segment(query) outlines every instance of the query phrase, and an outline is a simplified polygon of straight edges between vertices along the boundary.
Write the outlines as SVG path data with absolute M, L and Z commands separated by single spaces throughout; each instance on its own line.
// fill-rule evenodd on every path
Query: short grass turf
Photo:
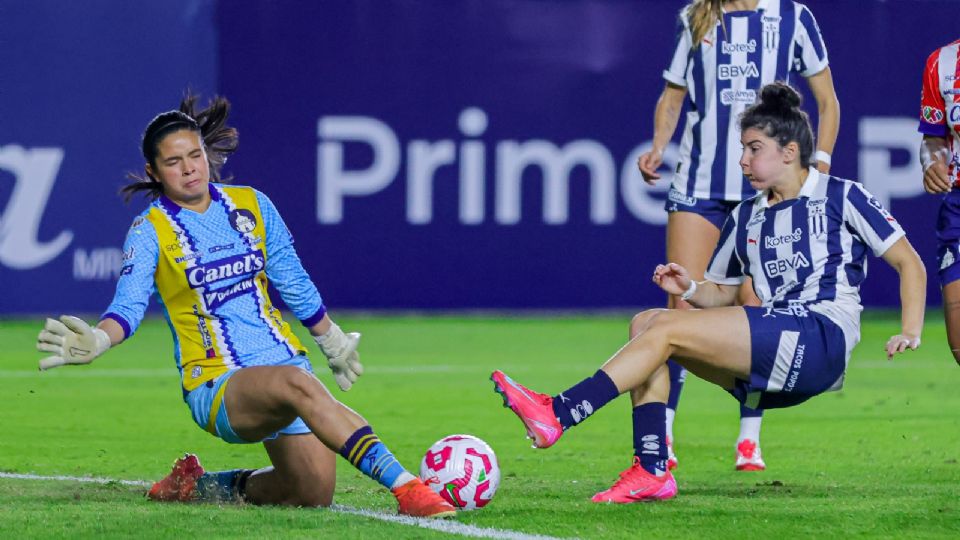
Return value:
M 959 370 L 947 348 L 942 319 L 930 316 L 921 349 L 888 362 L 881 346 L 899 328 L 894 315 L 868 315 L 842 391 L 821 396 L 795 408 L 767 412 L 761 442 L 768 470 L 757 474 L 733 471 L 733 447 L 738 430 L 737 403 L 723 391 L 690 376 L 682 399 L 675 429 L 680 495 L 668 502 L 619 506 L 592 504 L 589 496 L 609 486 L 631 459 L 629 399 L 620 397 L 548 450 L 531 450 L 522 427 L 492 390 L 489 372 L 500 367 L 534 389 L 555 393 L 591 374 L 625 340 L 628 317 L 338 317 L 342 327 L 363 332 L 362 357 L 368 371 L 350 393 L 339 392 L 321 362 L 317 373 L 339 398 L 365 416 L 406 467 L 415 470 L 428 445 L 448 434 L 469 433 L 485 439 L 497 452 L 504 478 L 494 501 L 484 510 L 460 514 L 455 520 L 480 527 L 559 537 L 601 538 L 648 537 L 653 538 L 960 537 L 960 419 Z M 178 454 L 195 451 L 209 470 L 267 465 L 262 446 L 224 444 L 194 425 L 181 397 L 168 330 L 161 320 L 147 320 L 134 338 L 91 365 L 37 373 L 34 343 L 39 321 L 1 320 L 0 327 L 0 472 L 150 480 L 162 477 Z M 410 526 L 319 509 L 157 504 L 145 501 L 141 487 L 0 478 L 0 537 L 240 537 L 423 538 L 449 535 Z M 387 492 L 339 460 L 336 504 L 392 513 L 396 504 Z

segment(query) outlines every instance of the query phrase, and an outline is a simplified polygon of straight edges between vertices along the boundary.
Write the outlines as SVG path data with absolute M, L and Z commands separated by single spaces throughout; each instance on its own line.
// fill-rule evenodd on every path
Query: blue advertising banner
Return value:
M 273 199 L 295 237 L 300 256 L 331 308 L 397 309 L 524 308 L 620 308 L 664 304 L 664 295 L 649 281 L 654 266 L 664 260 L 664 202 L 669 174 L 654 188 L 644 184 L 634 164 L 653 138 L 653 110 L 664 83 L 661 75 L 673 51 L 680 0 L 504 0 L 315 2 L 238 0 L 181 1 L 159 4 L 100 2 L 91 10 L 49 0 L 15 7 L 14 39 L 28 45 L 28 55 L 0 52 L 12 84 L 0 100 L 0 280 L 24 284 L 0 303 L 0 313 L 102 310 L 112 294 L 123 236 L 141 201 L 124 206 L 115 195 L 124 171 L 140 170 L 139 133 L 153 114 L 174 107 L 188 85 L 208 96 L 215 91 L 231 99 L 241 147 L 225 169 L 238 183 L 258 187 Z M 898 217 L 929 267 L 929 302 L 938 304 L 933 230 L 937 199 L 922 192 L 916 125 L 923 63 L 930 51 L 958 37 L 951 0 L 908 1 L 808 0 L 824 36 L 842 112 L 840 134 L 833 158 L 833 174 L 861 180 Z M 874 259 L 862 294 L 867 305 L 896 305 L 895 272 Z M 664 172 L 676 165 L 676 144 L 666 154 Z M 817 108 L 807 93 L 807 110 Z

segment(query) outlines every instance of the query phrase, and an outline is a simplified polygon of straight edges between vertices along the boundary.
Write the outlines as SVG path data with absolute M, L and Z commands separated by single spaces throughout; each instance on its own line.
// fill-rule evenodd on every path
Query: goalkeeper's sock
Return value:
M 389 450 L 374 433 L 371 426 L 367 425 L 354 432 L 340 450 L 340 454 L 363 473 L 389 489 L 395 488 L 412 480 L 414 476 L 404 469 Z
M 235 469 L 226 471 L 214 472 L 206 472 L 197 479 L 196 486 L 197 500 L 207 502 L 217 502 L 242 501 L 245 496 L 246 481 L 254 471 L 253 469 Z
M 653 402 L 644 404 L 634 407 L 632 413 L 634 454 L 639 460 L 641 466 L 648 472 L 657 476 L 663 475 L 667 469 L 668 452 L 665 433 L 666 427 L 665 421 L 666 405 L 660 402 Z
M 553 407 L 554 413 L 564 430 L 580 423 L 600 408 L 618 396 L 619 392 L 616 386 L 607 374 L 599 369 L 593 376 L 583 380 L 567 390 L 553 397 Z

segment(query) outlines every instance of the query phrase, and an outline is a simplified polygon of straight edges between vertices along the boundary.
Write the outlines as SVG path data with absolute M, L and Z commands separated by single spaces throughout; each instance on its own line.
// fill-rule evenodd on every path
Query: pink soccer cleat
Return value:
M 676 469 L 678 465 L 678 460 L 674 452 L 672 440 L 667 436 L 666 441 L 668 453 L 667 466 L 667 470 L 671 471 Z
M 763 471 L 766 467 L 761 455 L 761 451 L 757 442 L 749 439 L 744 439 L 737 444 L 736 449 L 736 458 L 735 467 L 737 471 Z
M 491 378 L 495 385 L 495 389 L 503 398 L 505 407 L 509 407 L 523 422 L 527 430 L 527 437 L 534 440 L 534 448 L 547 448 L 551 446 L 559 439 L 563 432 L 563 428 L 555 416 L 552 405 L 553 398 L 547 395 L 534 392 L 515 382 L 501 371 L 497 370 L 492 373 Z
M 147 494 L 148 498 L 156 501 L 171 502 L 188 502 L 197 499 L 196 482 L 205 472 L 196 455 L 186 454 L 181 458 L 176 460 L 169 475 L 153 485 Z
M 677 493 L 677 484 L 671 472 L 665 471 L 663 475 L 659 476 L 650 473 L 641 466 L 639 457 L 634 456 L 633 464 L 620 474 L 619 479 L 608 489 L 596 494 L 590 499 L 594 502 L 628 503 L 661 500 L 666 500 L 674 497 Z

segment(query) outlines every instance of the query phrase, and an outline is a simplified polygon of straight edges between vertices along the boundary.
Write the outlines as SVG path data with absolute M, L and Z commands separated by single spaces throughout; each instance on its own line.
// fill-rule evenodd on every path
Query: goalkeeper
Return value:
M 150 295 L 155 293 L 173 334 L 175 361 L 182 377 L 183 396 L 197 425 L 230 444 L 262 442 L 273 466 L 260 469 L 205 472 L 194 454 L 176 460 L 172 473 L 152 486 L 147 496 L 157 501 L 246 501 L 256 504 L 323 506 L 333 503 L 336 452 L 394 493 L 401 514 L 429 517 L 451 516 L 456 510 L 403 468 L 362 417 L 335 399 L 313 373 L 307 352 L 268 297 L 268 283 L 273 285 L 301 323 L 308 328 L 326 358 L 339 387 L 346 392 L 363 372 L 357 351 L 360 333 L 345 334 L 329 317 L 318 292 L 296 254 L 291 235 L 270 199 L 250 187 L 227 187 L 220 180 L 219 169 L 238 145 L 237 130 L 226 126 L 230 103 L 216 97 L 206 109 L 196 110 L 196 97 L 188 95 L 177 110 L 160 114 L 149 123 L 141 139 L 146 172 L 122 190 L 127 197 L 144 192 L 153 202 L 133 221 L 124 245 L 124 260 L 114 299 L 95 328 L 72 315 L 48 320 L 38 339 L 38 350 L 53 354 L 39 362 L 41 371 L 67 364 L 87 364 L 133 335 L 143 317 Z

